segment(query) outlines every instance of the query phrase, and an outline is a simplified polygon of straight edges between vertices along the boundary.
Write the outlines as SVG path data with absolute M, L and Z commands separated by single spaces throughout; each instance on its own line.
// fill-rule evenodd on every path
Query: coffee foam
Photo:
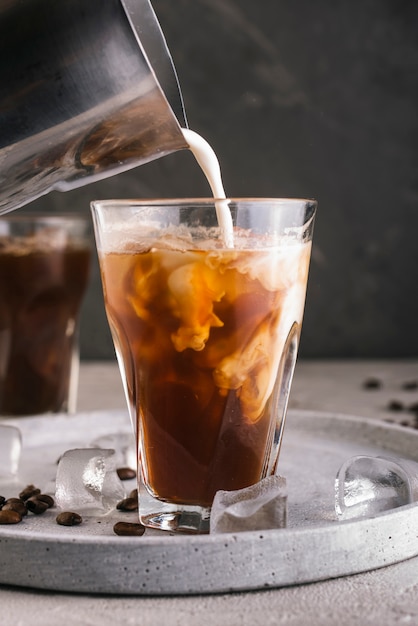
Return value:
M 4 254 L 16 256 L 22 256 L 35 253 L 44 253 L 52 251 L 61 250 L 68 247 L 76 247 L 76 242 L 70 241 L 68 235 L 64 232 L 58 229 L 51 228 L 47 228 L 43 230 L 28 236 L 0 236 L 0 254 Z

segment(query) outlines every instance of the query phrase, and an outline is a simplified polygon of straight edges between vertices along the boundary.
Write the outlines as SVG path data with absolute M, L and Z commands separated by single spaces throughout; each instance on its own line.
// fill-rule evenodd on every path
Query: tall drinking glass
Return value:
M 227 199 L 233 222 L 233 247 L 226 247 L 217 216 L 217 203 L 211 198 L 143 201 L 106 200 L 91 203 L 107 313 L 138 446 L 139 516 L 144 525 L 162 529 L 204 532 L 208 530 L 212 500 L 217 490 L 236 490 L 254 484 L 275 471 L 302 323 L 316 203 L 310 200 L 276 199 Z
M 91 253 L 91 221 L 79 215 L 37 214 L 18 215 L 14 213 L 0 217 L 0 416 L 14 416 L 75 411 L 78 391 L 79 351 L 78 333 L 80 310 L 89 280 Z

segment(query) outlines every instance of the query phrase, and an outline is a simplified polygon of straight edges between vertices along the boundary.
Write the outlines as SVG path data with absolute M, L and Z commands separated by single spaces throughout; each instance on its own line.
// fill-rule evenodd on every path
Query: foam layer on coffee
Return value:
M 116 230 L 111 224 L 107 227 L 103 225 L 98 243 L 98 250 L 104 253 L 121 252 L 143 253 L 153 249 L 168 249 L 180 251 L 199 250 L 211 250 L 216 251 L 231 250 L 225 246 L 221 230 L 218 226 L 208 227 L 200 226 L 194 227 L 173 224 L 166 227 L 161 226 L 158 221 L 147 220 L 142 215 L 138 218 L 135 214 L 130 218 L 125 218 Z M 274 247 L 281 254 L 290 255 L 289 265 L 292 263 L 292 256 L 301 244 L 301 236 L 299 232 L 295 232 L 294 237 L 290 234 L 278 235 L 254 235 L 250 230 L 234 227 L 234 250 L 263 250 L 267 251 Z
M 46 228 L 32 235 L 22 236 L 2 235 L 0 232 L 0 254 L 4 254 L 16 256 L 22 256 L 38 252 L 45 253 L 56 250 L 61 250 L 68 247 L 75 248 L 78 246 L 74 240 L 69 241 L 68 235 L 60 229 Z

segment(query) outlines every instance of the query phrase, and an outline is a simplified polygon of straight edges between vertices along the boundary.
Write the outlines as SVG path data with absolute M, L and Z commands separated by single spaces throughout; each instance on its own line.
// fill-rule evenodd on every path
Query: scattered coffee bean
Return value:
M 25 502 L 24 502 L 19 498 L 8 498 L 4 503 L 2 507 L 2 510 L 10 510 L 18 512 L 21 516 L 23 516 L 27 515 L 27 508 Z
M 116 507 L 118 510 L 125 511 L 133 511 L 138 510 L 138 499 L 133 497 L 128 497 L 117 503 Z
M 120 536 L 141 536 L 145 533 L 145 528 L 142 524 L 138 523 L 118 522 L 113 527 L 114 533 Z
M 120 480 L 125 481 L 123 480 L 128 480 L 136 478 L 136 471 L 133 469 L 129 467 L 124 467 L 116 469 L 117 473 L 117 474 Z
M 33 496 L 41 493 L 41 490 L 32 485 L 33 484 L 29 485 L 23 490 L 19 493 L 19 498 L 24 501 Z
M 408 411 L 413 413 L 418 414 L 418 402 L 416 402 L 408 406 Z
M 130 491 L 128 498 L 136 498 L 134 499 L 138 500 L 138 489 L 136 488 Z
M 82 523 L 82 517 L 78 514 L 74 512 L 61 512 L 56 518 L 57 524 L 65 526 L 71 526 L 78 525 Z
M 0 496 L 0 509 L 1 507 L 6 500 L 7 499 L 3 496 Z
M 418 381 L 414 380 L 415 381 L 408 381 L 402 384 L 402 389 L 407 390 L 414 390 L 418 389 Z
M 55 503 L 53 497 L 48 494 L 44 494 L 40 493 L 42 494 L 36 495 L 37 499 L 47 504 L 48 506 L 48 508 L 50 508 L 54 507 Z
M 387 408 L 389 411 L 398 412 L 404 410 L 404 408 L 405 408 L 403 403 L 397 400 L 392 400 L 388 403 Z
M 382 381 L 377 378 L 367 378 L 363 383 L 363 388 L 366 389 L 370 390 L 379 389 L 382 387 Z
M 47 503 L 42 501 L 35 496 L 31 497 L 26 500 L 26 504 L 28 511 L 29 511 L 34 514 L 37 515 L 44 513 L 49 507 Z
M 6 510 L 3 508 L 0 512 L 0 524 L 3 525 L 10 524 L 14 524 L 18 523 L 22 521 L 22 517 L 20 513 L 14 510 Z

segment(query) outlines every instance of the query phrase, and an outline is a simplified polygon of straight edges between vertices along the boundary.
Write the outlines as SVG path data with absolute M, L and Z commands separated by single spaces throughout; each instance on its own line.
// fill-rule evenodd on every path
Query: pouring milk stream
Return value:
M 208 181 L 214 197 L 217 217 L 221 231 L 225 247 L 230 248 L 234 248 L 233 231 L 233 224 L 228 202 L 224 191 L 219 163 L 215 153 L 207 141 L 195 132 L 188 129 L 182 129 L 183 134 L 188 144 L 190 149 L 197 161 Z

